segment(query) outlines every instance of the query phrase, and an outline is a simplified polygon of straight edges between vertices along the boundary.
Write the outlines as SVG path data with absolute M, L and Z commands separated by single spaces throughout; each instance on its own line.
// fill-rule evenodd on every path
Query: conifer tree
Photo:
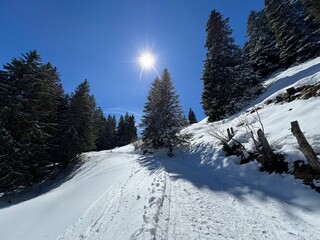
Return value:
M 108 141 L 107 130 L 108 126 L 107 125 L 107 120 L 104 115 L 102 110 L 100 107 L 96 109 L 96 120 L 95 127 L 97 130 L 97 137 L 95 145 L 96 145 L 96 149 L 99 151 L 108 149 L 107 148 L 107 139 Z
M 141 126 L 143 129 L 142 134 L 142 138 L 145 147 L 149 147 L 157 149 L 160 148 L 169 148 L 168 156 L 173 156 L 173 149 L 174 145 L 178 144 L 179 140 L 178 134 L 182 127 L 186 125 L 186 120 L 183 114 L 183 111 L 179 103 L 179 98 L 174 87 L 169 71 L 164 69 L 161 79 L 156 78 L 151 86 L 144 109 Z
M 193 124 L 198 122 L 196 118 L 195 114 L 191 108 L 189 109 L 188 118 L 189 124 Z
M 0 110 L 1 114 L 0 121 L 1 127 L 0 142 L 6 142 L 0 149 L 1 153 L 1 157 L 5 163 L 1 164 L 0 177 L 3 186 L 8 187 L 17 184 L 24 186 L 40 180 L 44 178 L 50 173 L 50 169 L 46 166 L 54 166 L 57 161 L 56 156 L 57 147 L 56 143 L 59 125 L 58 114 L 59 103 L 63 97 L 63 91 L 57 71 L 50 63 L 42 64 L 40 55 L 35 51 L 25 53 L 21 59 L 14 59 L 8 64 L 4 64 L 4 69 L 0 75 L 0 94 L 3 101 L 0 105 Z
M 320 1 L 318 0 L 301 0 L 304 5 L 307 9 L 309 13 L 308 18 L 319 24 L 320 24 Z M 320 27 L 318 30 L 319 33 L 320 29 Z
M 124 119 L 125 123 L 126 135 L 126 144 L 132 143 L 132 142 L 137 140 L 137 129 L 135 125 L 135 120 L 134 115 L 129 115 L 128 112 L 125 115 Z
M 237 75 L 236 70 L 241 62 L 241 49 L 235 44 L 229 24 L 229 19 L 223 19 L 222 15 L 217 11 L 213 10 L 210 15 L 206 28 L 207 36 L 205 47 L 207 48 L 207 52 L 204 67 L 202 81 L 203 79 L 202 105 L 206 115 L 209 117 L 209 121 L 216 121 L 222 119 L 228 112 L 228 105 L 234 96 L 233 97 L 232 89 L 228 88 L 236 83 Z
M 71 153 L 73 158 L 78 154 L 85 151 L 89 151 L 94 149 L 97 136 L 97 132 L 95 128 L 95 120 L 96 122 L 95 114 L 96 104 L 94 96 L 90 94 L 90 88 L 89 84 L 87 80 L 83 81 L 85 82 L 80 83 L 77 87 L 75 91 L 72 95 L 70 100 L 69 119 L 70 124 L 69 128 L 71 133 L 72 141 L 72 148 Z
M 115 147 L 116 145 L 116 132 L 117 124 L 115 115 L 111 116 L 110 113 L 107 118 L 107 123 L 106 138 L 107 136 L 106 145 L 106 149 L 111 149 Z
M 119 123 L 117 129 L 117 145 L 119 146 L 123 146 L 131 143 L 137 139 L 137 129 L 135 125 L 135 120 L 133 115 L 129 115 L 127 111 L 125 115 L 125 116 L 120 115 Z
M 253 69 L 260 77 L 264 78 L 266 77 L 276 70 L 280 68 L 279 61 L 279 51 L 276 46 L 277 42 L 274 34 L 269 27 L 268 22 L 266 15 L 265 10 L 258 11 L 260 12 L 251 11 L 247 23 L 247 30 L 248 40 L 245 46 L 245 53 L 248 57 L 251 65 Z
M 125 121 L 123 115 L 121 115 L 119 119 L 119 122 L 117 128 L 116 134 L 117 144 L 115 145 L 119 146 L 123 146 L 126 145 L 126 128 Z
M 320 26 L 311 21 L 309 21 L 307 16 L 308 14 L 300 1 L 282 0 L 283 1 L 273 0 L 265 0 L 266 12 L 270 28 L 275 34 L 277 40 L 277 44 L 280 52 L 280 62 L 284 67 L 288 67 L 293 64 L 298 62 L 302 62 L 320 55 L 320 33 L 316 33 Z

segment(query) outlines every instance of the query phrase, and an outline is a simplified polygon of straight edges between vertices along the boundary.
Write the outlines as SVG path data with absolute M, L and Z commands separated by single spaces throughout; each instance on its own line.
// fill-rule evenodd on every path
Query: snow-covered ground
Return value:
M 85 163 L 67 180 L 55 188 L 20 203 L 15 197 L 9 203 L 0 201 L 0 240 L 40 240 L 44 239 L 61 240 L 69 239 L 108 240 L 170 239 L 174 240 L 183 239 L 320 239 L 320 194 L 287 174 L 270 174 L 258 171 L 259 165 L 256 161 L 239 166 L 239 159 L 234 156 L 226 157 L 218 140 L 212 136 L 212 131 L 224 133 L 226 128 L 233 127 L 235 131 L 235 138 L 243 143 L 247 149 L 252 149 L 253 145 L 242 123 L 245 119 L 255 128 L 259 127 L 256 113 L 250 113 L 250 109 L 218 123 L 208 125 L 205 120 L 189 127 L 183 131 L 192 135 L 189 148 L 175 149 L 175 158 L 168 158 L 163 151 L 144 156 L 131 145 L 110 151 L 92 152 L 82 155 Z M 320 99 L 297 100 L 289 103 L 264 105 L 264 102 L 275 97 L 289 87 L 320 82 L 320 58 L 295 67 L 275 76 L 266 82 L 268 90 L 255 101 L 254 105 L 260 108 L 259 113 L 268 139 L 275 150 L 284 154 L 287 161 L 304 160 L 303 154 L 298 150 L 298 146 L 290 131 L 290 121 L 298 120 L 302 130 L 317 152 L 320 153 Z

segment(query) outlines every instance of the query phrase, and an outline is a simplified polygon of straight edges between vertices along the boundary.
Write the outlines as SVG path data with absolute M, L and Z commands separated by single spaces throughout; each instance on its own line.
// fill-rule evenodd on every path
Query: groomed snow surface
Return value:
M 241 123 L 245 120 L 254 128 L 260 127 L 256 113 L 250 113 L 252 105 L 248 110 L 215 124 L 207 124 L 205 120 L 188 128 L 183 131 L 192 135 L 188 148 L 175 149 L 175 158 L 168 158 L 163 150 L 144 156 L 131 145 L 109 151 L 93 152 L 83 154 L 84 164 L 60 185 L 37 196 L 24 201 L 12 198 L 10 203 L 0 201 L 0 240 L 39 240 L 44 239 L 71 240 L 100 240 L 181 239 L 308 239 L 320 239 L 320 194 L 287 174 L 270 174 L 258 171 L 260 165 L 255 161 L 241 166 L 236 156 L 225 157 L 218 139 L 212 136 L 212 132 L 224 132 L 226 128 L 233 127 L 235 131 L 235 138 L 243 143 L 247 150 L 253 149 L 253 144 Z M 303 131 L 316 152 L 320 152 L 320 99 L 297 100 L 289 103 L 264 105 L 265 100 L 272 99 L 289 87 L 315 83 L 320 81 L 320 58 L 298 66 L 277 75 L 266 82 L 268 89 L 254 104 L 256 108 L 260 107 L 259 113 L 268 139 L 274 149 L 283 154 L 291 167 L 294 160 L 305 159 L 289 129 L 291 121 L 298 120 Z

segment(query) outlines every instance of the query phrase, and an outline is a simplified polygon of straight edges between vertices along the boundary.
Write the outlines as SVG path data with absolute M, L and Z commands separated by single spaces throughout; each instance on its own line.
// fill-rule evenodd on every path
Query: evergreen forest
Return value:
M 50 63 L 44 63 L 37 51 L 33 50 L 24 54 L 19 58 L 13 58 L 10 63 L 5 63 L 0 71 L 0 192 L 10 192 L 23 190 L 33 184 L 52 179 L 63 170 L 79 162 L 79 155 L 84 152 L 105 150 L 126 145 L 138 140 L 136 117 L 127 113 L 117 120 L 115 115 L 107 114 L 99 107 L 90 89 L 89 80 L 82 81 L 72 93 L 66 93 L 63 88 L 57 68 Z M 216 10 L 211 11 L 205 30 L 207 35 L 205 42 L 206 54 L 202 75 L 203 91 L 201 97 L 201 103 L 209 122 L 217 121 L 238 112 L 253 99 L 264 91 L 262 83 L 266 78 L 279 71 L 320 56 L 320 5 L 318 0 L 265 0 L 265 8 L 258 12 L 252 11 L 247 19 L 247 41 L 243 47 L 236 44 L 229 21 Z M 185 142 L 186 138 L 180 135 L 181 128 L 198 121 L 192 109 L 189 110 L 188 117 L 185 116 L 171 76 L 168 69 L 164 69 L 161 75 L 153 81 L 147 97 L 140 126 L 141 130 L 142 148 L 147 149 L 167 148 L 169 157 L 174 156 L 173 148 Z

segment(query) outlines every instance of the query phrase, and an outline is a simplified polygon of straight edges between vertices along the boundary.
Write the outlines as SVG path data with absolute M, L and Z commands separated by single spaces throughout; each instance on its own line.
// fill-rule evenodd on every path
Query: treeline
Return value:
M 236 45 L 233 37 L 228 18 L 224 19 L 220 13 L 216 11 L 212 11 L 208 21 L 206 30 L 207 34 L 206 44 L 207 52 L 202 78 L 203 82 L 202 105 L 206 115 L 209 117 L 209 121 L 216 121 L 222 119 L 228 115 L 236 113 L 263 90 L 261 82 L 271 74 L 280 69 L 287 68 L 293 65 L 316 57 L 320 55 L 320 5 L 318 0 L 265 0 L 265 9 L 257 12 L 253 11 L 249 14 L 247 25 L 247 32 L 248 40 L 243 48 Z
M 22 189 L 32 184 L 49 178 L 53 174 L 69 165 L 78 154 L 86 151 L 107 149 L 127 144 L 136 139 L 137 136 L 134 117 L 127 114 L 121 117 L 117 126 L 116 117 L 110 115 L 106 118 L 101 109 L 97 107 L 95 98 L 90 92 L 90 87 L 87 80 L 80 83 L 72 94 L 66 94 L 63 89 L 57 69 L 49 63 L 42 63 L 41 58 L 36 51 L 31 51 L 18 59 L 14 58 L 10 63 L 4 65 L 0 73 L 0 192 L 10 191 L 18 188 Z

